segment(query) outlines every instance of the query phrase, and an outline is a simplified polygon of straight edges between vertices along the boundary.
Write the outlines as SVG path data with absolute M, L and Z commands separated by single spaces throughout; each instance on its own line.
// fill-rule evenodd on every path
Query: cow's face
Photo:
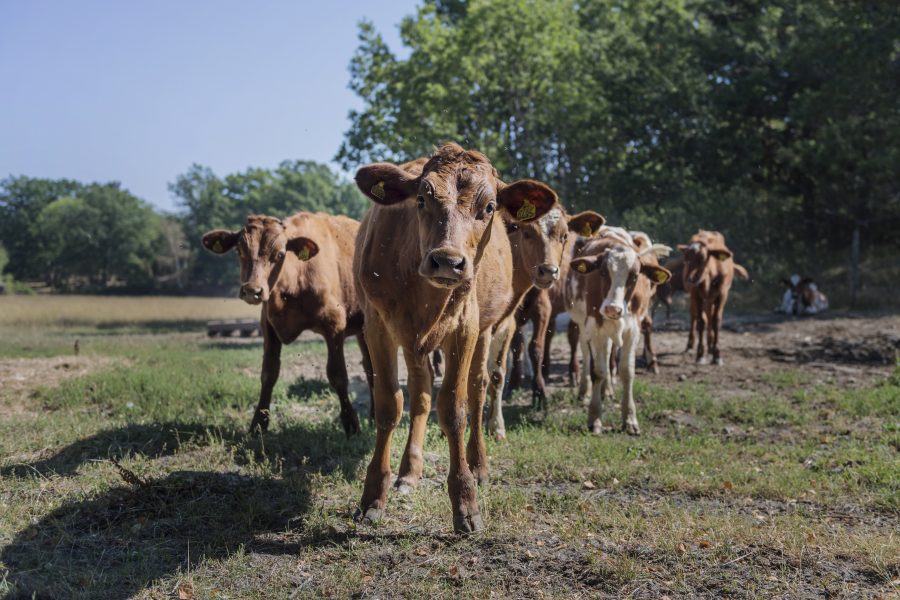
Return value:
M 706 274 L 706 269 L 710 259 L 723 261 L 731 258 L 732 254 L 727 249 L 711 248 L 704 242 L 695 240 L 687 244 L 678 245 L 678 249 L 684 254 L 684 281 L 693 285 L 699 285 L 703 280 Z
M 644 274 L 654 283 L 666 283 L 672 274 L 658 265 L 643 264 L 634 248 L 626 246 L 614 246 L 595 256 L 574 257 L 571 264 L 574 272 L 581 274 L 599 271 L 601 278 L 601 291 L 605 294 L 599 310 L 605 319 L 617 320 L 625 316 L 640 274 Z
M 318 253 L 318 246 L 310 239 L 303 237 L 288 237 L 283 223 L 277 218 L 251 215 L 248 219 L 244 227 L 237 231 L 213 230 L 203 236 L 202 243 L 210 251 L 217 254 L 224 254 L 233 249 L 237 249 L 241 275 L 239 297 L 249 304 L 255 305 L 267 301 L 289 253 L 295 255 L 300 261 L 307 261 Z
M 566 215 L 561 208 L 553 208 L 538 220 L 523 224 L 509 224 L 508 229 L 514 254 L 515 268 L 524 270 L 530 273 L 533 285 L 540 289 L 547 289 L 557 282 L 560 276 L 560 267 L 568 240 L 571 233 L 588 237 L 595 235 L 605 221 L 604 217 L 592 211 L 586 211 L 573 216 Z
M 482 253 L 489 240 L 491 223 L 497 210 L 505 210 L 510 221 L 524 223 L 538 219 L 556 204 L 556 195 L 547 185 L 536 181 L 523 180 L 507 185 L 500 180 L 487 158 L 476 152 L 466 151 L 453 143 L 438 149 L 425 165 L 421 174 L 416 176 L 389 163 L 380 163 L 361 168 L 356 174 L 356 181 L 361 190 L 375 202 L 388 205 L 410 200 L 416 203 L 420 255 L 419 274 L 436 287 L 451 289 L 472 283 Z

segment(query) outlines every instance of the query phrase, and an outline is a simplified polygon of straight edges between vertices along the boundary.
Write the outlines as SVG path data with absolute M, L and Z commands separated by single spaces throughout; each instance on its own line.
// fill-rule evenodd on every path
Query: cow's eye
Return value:
M 425 205 L 425 201 L 424 196 L 420 194 L 417 198 L 417 207 L 420 209 L 424 208 Z
M 489 215 L 493 214 L 496 208 L 496 204 L 492 201 L 493 202 L 488 202 L 484 209 L 484 211 L 485 215 Z
M 281 250 L 283 251 L 279 251 L 276 256 L 276 260 L 279 261 L 283 260 L 285 256 L 285 251 Z
M 562 237 L 562 243 L 564 244 L 567 242 L 568 236 L 569 235 L 565 234 Z

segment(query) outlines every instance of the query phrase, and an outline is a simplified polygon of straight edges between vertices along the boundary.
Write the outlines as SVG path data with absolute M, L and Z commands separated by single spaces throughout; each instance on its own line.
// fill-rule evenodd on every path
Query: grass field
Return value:
M 892 597 L 900 588 L 900 372 L 837 360 L 826 378 L 810 364 L 776 363 L 761 355 L 713 379 L 664 356 L 662 378 L 639 375 L 637 393 L 643 436 L 634 439 L 612 429 L 599 438 L 584 432 L 585 411 L 557 378 L 548 414 L 532 414 L 522 393 L 507 404 L 507 442 L 488 442 L 492 481 L 478 491 L 487 531 L 468 537 L 453 537 L 446 489 L 447 449 L 433 418 L 429 428 L 424 481 L 410 496 L 391 495 L 385 521 L 374 528 L 351 521 L 375 436 L 367 421 L 361 434 L 348 440 L 337 423 L 337 402 L 324 379 L 325 345 L 307 338 L 285 349 L 283 376 L 276 389 L 272 430 L 263 437 L 245 435 L 257 392 L 261 341 L 206 338 L 201 324 L 208 318 L 255 316 L 256 311 L 233 299 L 0 298 L 0 595 L 11 598 L 38 598 L 591 597 Z M 725 340 L 733 348 L 760 338 L 754 329 Z M 395 469 L 406 437 L 405 419 L 394 439 Z M 660 333 L 661 347 L 683 344 L 681 332 Z M 886 322 L 861 319 L 847 327 L 883 329 Z M 358 350 L 348 342 L 348 354 L 357 374 Z M 369 399 L 362 392 L 355 401 L 365 415 Z

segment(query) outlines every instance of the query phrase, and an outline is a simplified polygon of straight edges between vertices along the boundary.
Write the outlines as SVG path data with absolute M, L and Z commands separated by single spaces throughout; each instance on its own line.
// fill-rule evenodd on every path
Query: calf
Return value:
M 577 254 L 586 241 L 597 232 L 582 229 L 576 231 L 577 235 L 571 246 L 563 254 L 563 259 L 560 265 L 560 279 L 549 289 L 532 289 L 523 299 L 516 312 L 516 329 L 511 342 L 512 358 L 512 368 L 509 380 L 509 391 L 521 387 L 524 371 L 523 357 L 525 349 L 524 326 L 530 321 L 532 325 L 532 338 L 528 346 L 528 354 L 533 373 L 532 384 L 533 407 L 538 409 L 546 408 L 545 382 L 549 376 L 550 356 L 552 340 L 556 333 L 556 321 L 558 316 L 567 311 L 564 296 L 565 283 L 569 270 L 569 264 L 573 254 Z M 577 353 L 570 353 L 569 368 L 570 385 L 575 385 L 578 375 Z M 577 348 L 578 326 L 570 319 L 567 332 L 570 344 L 573 348 Z
M 652 346 L 653 314 L 652 308 L 659 286 L 659 282 L 652 281 L 650 286 L 638 286 L 632 298 L 633 313 L 641 315 L 640 326 L 644 342 L 643 357 L 646 368 L 654 374 L 659 374 L 657 358 Z M 667 256 L 673 251 L 671 247 L 660 244 L 653 244 L 647 234 L 639 231 L 631 231 L 630 235 L 637 249 L 641 262 L 648 265 L 661 266 L 659 259 Z M 662 285 L 670 284 L 671 274 L 669 280 Z
M 653 313 L 659 304 L 664 304 L 666 307 L 666 319 L 670 320 L 673 300 L 675 292 L 684 292 L 683 273 L 684 259 L 680 256 L 677 256 L 668 258 L 660 264 L 672 273 L 672 278 L 664 284 L 657 286 L 656 292 L 653 305 Z
M 745 279 L 749 278 L 747 270 L 734 262 L 732 253 L 725 244 L 724 236 L 720 232 L 701 230 L 688 243 L 679 245 L 678 249 L 683 253 L 684 263 L 682 271 L 685 290 L 690 296 L 691 325 L 688 342 L 685 352 L 689 352 L 697 339 L 696 363 L 706 364 L 703 334 L 707 328 L 707 344 L 715 366 L 723 364 L 718 345 L 718 338 L 725 307 L 735 273 Z
M 532 291 L 549 292 L 564 275 L 569 262 L 564 259 L 570 231 L 592 236 L 605 222 L 605 218 L 593 211 L 585 211 L 572 216 L 567 215 L 562 207 L 556 207 L 533 223 L 511 224 L 507 228 L 514 255 L 513 294 L 515 305 L 519 307 L 524 296 Z M 505 378 L 507 354 L 516 329 L 516 314 L 511 314 L 493 328 L 488 367 L 491 372 L 488 394 L 489 398 L 488 429 L 498 439 L 505 439 L 505 428 L 502 412 L 502 395 Z M 544 398 L 544 382 L 539 372 L 535 372 L 535 395 Z M 544 331 L 547 327 L 548 314 L 542 324 L 536 326 L 535 332 Z M 533 354 L 539 365 L 544 356 Z M 542 340 L 544 335 L 535 335 Z
M 801 315 L 813 315 L 828 309 L 829 305 L 827 298 L 818 288 L 814 281 L 810 277 L 802 278 L 795 273 L 788 279 L 781 280 L 787 289 L 784 294 L 780 311 L 786 314 Z
M 512 253 L 504 222 L 496 213 L 503 210 L 510 221 L 529 221 L 540 217 L 556 204 L 556 194 L 545 184 L 527 179 L 506 185 L 484 155 L 449 143 L 437 149 L 417 175 L 392 164 L 378 163 L 361 168 L 356 175 L 356 184 L 375 204 L 364 217 L 357 240 L 353 271 L 365 316 L 365 330 L 374 372 L 376 440 L 373 456 L 368 468 L 357 520 L 375 522 L 383 516 L 391 477 L 390 448 L 393 432 L 401 417 L 404 399 L 397 380 L 397 349 L 402 348 L 407 367 L 410 398 L 410 431 L 395 485 L 402 490 L 416 484 L 421 475 L 424 437 L 431 402 L 432 374 L 428 358 L 439 347 L 445 355 L 444 378 L 436 399 L 439 423 L 449 443 L 450 459 L 448 486 L 455 532 L 471 532 L 483 528 L 476 495 L 476 476 L 482 481 L 488 473 L 481 426 L 490 330 L 513 310 Z M 463 444 L 468 412 L 470 435 L 466 449 Z
M 251 424 L 251 430 L 266 431 L 269 425 L 271 396 L 279 375 L 282 345 L 292 343 L 304 330 L 312 330 L 325 338 L 328 354 L 326 371 L 329 382 L 338 394 L 341 408 L 340 418 L 346 434 L 359 432 L 359 419 L 348 397 L 348 380 L 343 349 L 344 338 L 356 334 L 362 352 L 364 368 L 371 387 L 371 371 L 366 343 L 362 328 L 363 317 L 352 282 L 353 243 L 360 223 L 346 217 L 301 212 L 283 221 L 265 215 L 250 215 L 241 229 L 234 231 L 220 229 L 207 232 L 202 239 L 203 246 L 215 254 L 225 254 L 236 247 L 241 271 L 240 298 L 249 304 L 261 306 L 261 323 L 264 339 L 264 349 L 259 400 Z
M 588 429 L 596 434 L 602 433 L 602 402 L 613 396 L 610 363 L 612 353 L 615 348 L 620 348 L 621 377 L 624 389 L 621 401 L 623 431 L 636 436 L 640 432 L 633 395 L 636 346 L 641 323 L 648 309 L 652 285 L 666 282 L 671 276 L 670 272 L 660 266 L 643 262 L 642 257 L 653 253 L 652 247 L 640 251 L 629 234 L 616 228 L 608 228 L 599 239 L 588 242 L 579 254 L 572 259 L 566 289 L 570 315 L 580 328 L 579 338 L 585 363 L 581 374 L 579 392 L 581 399 L 587 400 L 589 381 L 587 371 L 590 365 L 597 380 L 591 395 L 588 416 Z

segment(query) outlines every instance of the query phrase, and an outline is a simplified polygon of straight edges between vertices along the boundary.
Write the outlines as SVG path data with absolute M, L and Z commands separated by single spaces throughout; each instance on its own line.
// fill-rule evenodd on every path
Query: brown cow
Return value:
M 502 182 L 486 156 L 450 143 L 437 149 L 418 176 L 390 163 L 378 163 L 361 168 L 356 175 L 356 184 L 375 204 L 364 217 L 356 243 L 354 274 L 365 316 L 365 329 L 374 371 L 376 446 L 367 474 L 357 519 L 374 523 L 382 517 L 391 480 L 390 449 L 392 434 L 402 414 L 403 398 L 397 379 L 397 349 L 402 347 L 407 367 L 410 398 L 410 432 L 395 486 L 411 488 L 422 474 L 424 436 L 431 403 L 432 376 L 428 358 L 438 347 L 445 353 L 445 372 L 437 403 L 439 423 L 450 445 L 448 484 L 455 531 L 465 533 L 483 528 L 476 492 L 476 476 L 482 481 L 488 474 L 481 425 L 490 332 L 512 309 L 512 252 L 503 220 L 495 214 L 501 208 L 514 221 L 529 221 L 540 217 L 556 204 L 556 194 L 543 183 L 524 179 L 508 185 Z M 468 413 L 471 430 L 467 448 L 463 446 Z
M 685 289 L 690 295 L 691 325 L 688 342 L 685 352 L 689 352 L 697 339 L 696 363 L 706 365 L 706 358 L 703 337 L 704 329 L 707 329 L 707 343 L 715 365 L 723 365 L 718 346 L 718 338 L 725 307 L 735 272 L 745 279 L 749 278 L 746 270 L 734 262 L 732 252 L 727 248 L 724 237 L 720 232 L 700 230 L 687 243 L 677 246 L 684 256 L 683 279 Z
M 512 366 L 509 383 L 509 390 L 521 388 L 524 370 L 523 359 L 525 348 L 523 328 L 530 321 L 532 325 L 532 339 L 528 346 L 528 354 L 532 368 L 532 403 L 534 408 L 539 409 L 546 408 L 546 395 L 545 388 L 546 380 L 549 376 L 549 357 L 552 340 L 556 332 L 556 320 L 559 315 L 567 311 L 564 298 L 564 288 L 571 258 L 577 253 L 588 239 L 584 234 L 595 235 L 596 229 L 591 232 L 579 230 L 570 250 L 563 253 L 563 259 L 560 264 L 560 278 L 549 290 L 533 289 L 525 297 L 516 312 L 516 329 L 511 342 L 512 356 Z M 570 354 L 569 372 L 571 385 L 576 380 L 578 369 L 575 354 Z M 570 342 L 576 346 L 578 337 L 577 326 L 570 321 L 568 333 Z
M 354 289 L 351 271 L 354 239 L 360 223 L 347 217 L 301 212 L 282 221 L 265 215 L 250 215 L 242 228 L 236 231 L 214 230 L 203 235 L 202 244 L 212 252 L 221 255 L 237 247 L 241 273 L 239 297 L 249 304 L 262 304 L 261 319 L 264 341 L 260 396 L 251 425 L 251 430 L 267 431 L 272 392 L 279 375 L 282 345 L 292 343 L 304 330 L 312 330 L 325 338 L 328 354 L 326 371 L 329 382 L 338 394 L 341 406 L 340 419 L 347 434 L 359 432 L 359 419 L 348 397 L 348 379 L 343 350 L 344 339 L 349 335 L 357 335 L 371 391 L 371 370 L 362 324 L 363 317 Z
M 682 256 L 674 256 L 662 262 L 663 266 L 672 273 L 672 277 L 667 283 L 657 286 L 653 308 L 653 312 L 660 303 L 666 305 L 666 319 L 671 319 L 671 311 L 675 292 L 684 292 L 683 273 L 684 260 Z
M 524 296 L 535 291 L 550 292 L 565 274 L 568 265 L 566 248 L 570 231 L 592 237 L 605 223 L 604 216 L 592 211 L 585 211 L 569 217 L 561 206 L 552 210 L 533 223 L 511 224 L 507 228 L 514 253 L 514 266 L 513 287 L 515 304 L 520 307 Z M 505 378 L 507 354 L 515 332 L 517 308 L 516 312 L 494 327 L 488 366 L 491 372 L 489 390 L 488 430 L 499 439 L 505 439 L 505 427 L 502 412 L 502 395 Z M 544 381 L 538 377 L 540 395 L 543 399 Z
M 587 426 L 595 435 L 602 432 L 601 410 L 603 401 L 613 395 L 610 367 L 610 358 L 616 348 L 621 348 L 622 380 L 624 389 L 621 401 L 622 427 L 629 434 L 636 435 L 640 432 L 633 395 L 636 345 L 641 323 L 649 306 L 652 285 L 666 282 L 672 274 L 661 267 L 643 262 L 642 258 L 653 252 L 652 247 L 641 251 L 627 232 L 618 228 L 605 228 L 599 239 L 588 242 L 577 256 L 572 259 L 566 287 L 566 296 L 571 318 L 579 325 L 580 339 L 585 365 L 581 373 L 579 395 L 584 401 L 589 393 L 588 368 L 592 368 L 597 381 L 592 391 Z

